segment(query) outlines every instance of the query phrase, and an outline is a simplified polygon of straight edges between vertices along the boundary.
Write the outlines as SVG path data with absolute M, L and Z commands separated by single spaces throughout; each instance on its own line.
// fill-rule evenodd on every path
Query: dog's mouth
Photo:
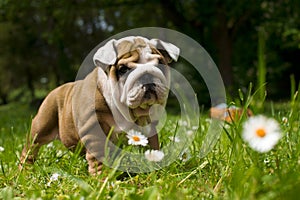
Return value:
M 163 105 L 164 105 L 167 98 L 167 89 L 164 87 L 152 83 L 150 84 L 146 84 L 132 89 L 129 93 L 128 97 L 130 104 L 128 106 L 130 110 L 131 117 L 135 123 L 141 126 L 144 126 L 150 123 L 151 123 L 150 111 L 152 106 L 156 104 Z
M 150 114 L 150 110 L 152 106 L 153 105 L 158 103 L 158 99 L 156 93 L 154 92 L 140 92 L 142 97 L 143 98 L 140 98 L 136 99 L 135 103 L 131 102 L 134 103 L 130 106 L 129 106 L 131 117 L 135 122 L 137 124 L 141 126 L 144 126 L 150 123 L 151 123 Z
M 136 124 L 140 126 L 144 126 L 151 123 L 150 112 L 150 108 L 152 107 L 148 106 L 150 107 L 144 108 L 138 107 L 134 109 L 130 109 L 130 113 L 132 118 Z

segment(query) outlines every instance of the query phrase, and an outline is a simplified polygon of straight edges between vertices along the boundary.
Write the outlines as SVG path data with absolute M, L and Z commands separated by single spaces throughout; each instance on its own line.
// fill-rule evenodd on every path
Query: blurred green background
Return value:
M 267 99 L 278 101 L 290 98 L 291 76 L 294 83 L 298 84 L 300 76 L 300 68 L 299 64 L 300 54 L 300 0 L 294 0 L 225 0 L 163 0 L 117 0 L 113 1 L 105 0 L 61 0 L 57 1 L 49 0 L 0 0 L 0 104 L 5 104 L 17 101 L 29 101 L 34 102 L 44 97 L 48 91 L 63 83 L 74 80 L 78 69 L 85 56 L 98 44 L 112 35 L 132 28 L 153 26 L 167 28 L 179 31 L 191 37 L 202 45 L 208 52 L 219 68 L 223 78 L 229 96 L 233 98 L 238 95 L 238 89 L 246 90 L 251 81 L 257 89 L 264 82 L 266 81 Z M 188 67 L 183 72 L 188 80 L 192 80 L 194 89 L 198 94 L 200 103 L 206 104 L 210 103 L 205 85 L 202 80 L 201 76 Z M 263 70 L 260 74 L 258 69 Z

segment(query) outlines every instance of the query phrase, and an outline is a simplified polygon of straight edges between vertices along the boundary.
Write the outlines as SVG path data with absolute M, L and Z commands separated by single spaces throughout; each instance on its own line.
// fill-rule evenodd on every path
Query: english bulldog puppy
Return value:
M 149 144 L 152 149 L 159 149 L 158 137 L 156 127 L 159 119 L 154 117 L 156 111 L 152 108 L 156 105 L 165 106 L 168 95 L 170 81 L 169 68 L 168 64 L 173 61 L 177 61 L 179 54 L 179 48 L 172 44 L 156 39 L 148 39 L 144 37 L 134 36 L 130 36 L 117 40 L 111 40 L 97 50 L 93 57 L 95 68 L 84 79 L 62 85 L 49 93 L 41 105 L 37 113 L 32 122 L 31 131 L 21 155 L 20 162 L 21 169 L 25 162 L 32 163 L 36 158 L 40 147 L 58 138 L 68 149 L 73 149 L 79 144 L 83 144 L 83 152 L 86 156 L 91 174 L 97 174 L 101 173 L 102 162 L 105 152 L 105 144 L 108 134 L 112 131 L 110 139 L 112 141 L 118 140 L 118 134 L 134 129 L 144 129 L 149 131 L 146 134 L 148 138 Z

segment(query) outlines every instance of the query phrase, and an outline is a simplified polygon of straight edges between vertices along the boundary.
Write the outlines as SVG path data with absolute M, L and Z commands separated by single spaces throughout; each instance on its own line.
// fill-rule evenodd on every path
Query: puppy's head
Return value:
M 112 91 L 112 97 L 114 104 L 126 117 L 127 113 L 125 110 L 129 111 L 130 119 L 139 125 L 143 126 L 151 122 L 150 115 L 150 109 L 154 104 L 165 105 L 168 94 L 169 82 L 169 71 L 168 64 L 173 61 L 176 61 L 179 55 L 179 49 L 172 44 L 156 39 L 149 40 L 142 37 L 126 37 L 119 40 L 111 40 L 98 50 L 94 56 L 94 61 L 95 65 L 101 67 L 107 74 L 110 87 Z

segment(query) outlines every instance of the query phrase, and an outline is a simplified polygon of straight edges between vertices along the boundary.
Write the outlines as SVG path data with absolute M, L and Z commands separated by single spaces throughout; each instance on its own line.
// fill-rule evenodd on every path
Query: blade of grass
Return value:
M 260 88 L 259 93 L 259 100 L 263 100 L 265 95 L 266 89 L 265 85 L 266 81 L 266 68 L 265 49 L 265 44 L 266 36 L 265 31 L 263 27 L 260 27 L 258 31 L 258 56 L 258 63 L 257 68 L 258 66 L 257 79 L 257 87 Z
M 177 184 L 177 187 L 183 183 L 193 175 L 197 173 L 197 171 L 204 168 L 208 163 L 208 161 L 206 161 L 204 162 L 189 174 L 182 180 Z

